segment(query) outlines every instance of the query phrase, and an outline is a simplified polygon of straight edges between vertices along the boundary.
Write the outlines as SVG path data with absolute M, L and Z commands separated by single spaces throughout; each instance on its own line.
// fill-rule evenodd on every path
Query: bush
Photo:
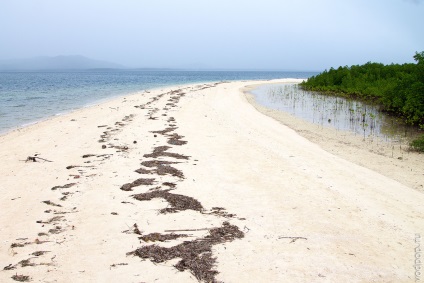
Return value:
M 373 63 L 369 62 L 363 65 L 357 65 L 341 67 L 336 69 L 332 68 L 328 71 L 326 70 L 320 74 L 312 77 L 300 84 L 302 88 L 306 90 L 319 91 L 365 100 L 369 100 L 381 105 L 383 110 L 394 113 L 404 118 L 406 122 L 417 126 L 424 125 L 424 52 L 414 54 L 414 58 L 417 63 L 412 63 L 384 65 L 380 63 Z
M 424 135 L 422 135 L 416 139 L 412 141 L 411 141 L 410 145 L 412 149 L 412 150 L 420 152 L 424 152 Z

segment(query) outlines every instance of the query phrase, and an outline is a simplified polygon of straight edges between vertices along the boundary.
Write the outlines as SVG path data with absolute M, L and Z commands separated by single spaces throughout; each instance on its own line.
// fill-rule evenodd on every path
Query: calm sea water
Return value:
M 304 72 L 284 72 L 230 71 L 152 71 L 130 70 L 103 70 L 97 71 L 35 72 L 0 72 L 0 134 L 18 127 L 23 126 L 55 115 L 68 112 L 109 98 L 116 97 L 139 91 L 178 84 L 199 83 L 217 81 L 250 80 L 256 80 L 286 78 L 307 78 L 318 73 Z

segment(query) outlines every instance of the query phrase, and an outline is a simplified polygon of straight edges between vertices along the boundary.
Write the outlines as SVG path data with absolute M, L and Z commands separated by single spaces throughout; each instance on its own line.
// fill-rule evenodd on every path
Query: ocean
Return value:
M 34 123 L 53 116 L 65 113 L 112 98 L 121 96 L 136 92 L 165 86 L 218 81 L 251 80 L 263 80 L 283 78 L 306 78 L 318 74 L 313 72 L 252 71 L 157 71 L 135 70 L 86 70 L 82 71 L 0 72 L 0 133 L 4 133 L 17 128 Z

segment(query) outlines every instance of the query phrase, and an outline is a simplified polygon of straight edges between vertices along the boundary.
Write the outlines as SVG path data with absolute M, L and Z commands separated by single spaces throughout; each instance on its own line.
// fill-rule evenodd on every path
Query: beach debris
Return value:
M 26 162 L 39 162 L 36 160 L 41 160 L 47 162 L 53 162 L 53 161 L 43 158 L 36 156 L 28 156 L 25 161 Z
M 86 154 L 81 157 L 83 158 L 87 158 L 92 157 L 97 155 L 94 154 Z
M 169 182 L 166 182 L 162 183 L 162 185 L 167 186 L 171 188 L 175 188 L 176 186 L 176 184 L 174 183 Z
M 178 129 L 175 127 L 169 127 L 163 130 L 151 131 L 151 133 L 165 135 L 170 132 L 176 130 L 174 129 Z
M 187 141 L 180 140 L 184 137 L 180 135 L 179 135 L 175 133 L 171 135 L 170 136 L 168 140 L 168 144 L 177 145 L 183 145 L 187 143 Z
M 45 254 L 51 252 L 49 251 L 37 251 L 30 254 L 36 256 L 37 256 L 37 257 Z
M 38 245 L 38 244 L 42 244 L 47 242 L 49 241 L 40 241 L 39 239 L 35 239 L 34 242 L 30 242 L 16 243 L 12 243 L 10 247 L 12 248 L 25 247 L 26 245 L 30 245 L 34 244 L 34 243 Z
M 137 224 L 135 222 L 133 225 L 133 231 L 135 234 L 142 235 L 141 231 L 139 229 Z
M 47 221 L 42 221 L 40 220 L 35 222 L 37 223 L 46 224 L 50 224 L 55 223 L 62 220 L 65 217 L 63 216 L 55 216 L 53 217 Z
M 132 191 L 132 188 L 135 187 L 143 185 L 153 185 L 153 184 L 155 180 L 154 178 L 140 178 L 131 183 L 129 183 L 122 185 L 120 189 L 124 191 Z
M 220 244 L 244 237 L 244 232 L 239 230 L 237 226 L 232 225 L 228 222 L 224 222 L 220 227 L 189 229 L 171 230 L 166 230 L 162 233 L 143 233 L 135 223 L 122 233 L 139 234 L 139 240 L 154 244 L 144 246 L 127 254 L 137 256 L 143 259 L 148 259 L 155 263 L 164 262 L 173 259 L 178 259 L 174 267 L 181 272 L 189 271 L 201 282 L 216 282 L 215 277 L 218 272 L 215 267 L 216 259 L 213 255 L 212 250 L 214 245 Z M 169 151 L 172 147 L 168 145 L 179 146 L 187 143 L 182 136 L 176 133 L 177 125 L 174 117 L 167 117 L 168 127 L 162 130 L 150 131 L 156 139 L 160 135 L 167 136 L 167 145 L 153 147 L 152 153 L 142 155 L 145 159 L 149 158 L 153 159 L 140 162 L 143 167 L 134 171 L 140 174 L 146 174 L 159 176 L 167 175 L 181 179 L 185 178 L 182 171 L 174 167 L 178 162 L 157 159 L 172 158 L 182 160 L 188 160 L 189 156 Z M 192 197 L 175 193 L 177 186 L 174 182 L 167 181 L 156 187 L 150 187 L 147 192 L 135 194 L 130 197 L 140 201 L 148 201 L 159 198 L 165 201 L 166 207 L 159 210 L 159 214 L 175 213 L 188 210 L 220 217 L 233 218 L 236 214 L 231 214 L 221 207 L 214 207 L 209 211 L 205 211 L 201 203 Z M 166 117 L 169 113 L 160 112 L 159 108 L 153 106 L 153 103 L 165 95 L 170 95 L 168 102 L 163 110 L 174 108 L 184 94 L 180 89 L 158 95 L 152 98 L 146 103 L 135 108 L 148 109 L 146 119 L 157 120 L 161 115 Z M 132 191 L 134 187 L 143 185 L 152 186 L 155 179 L 141 179 L 122 185 L 120 189 L 126 191 Z M 180 238 L 193 237 L 192 235 L 188 235 L 189 231 L 206 231 L 207 235 L 203 232 L 200 237 L 190 241 L 181 241 L 171 242 Z M 110 130 L 101 138 L 108 139 L 114 132 Z M 173 246 L 167 243 L 165 248 L 155 243 L 170 242 Z M 211 85 L 202 85 L 197 88 L 207 88 Z M 109 267 L 116 267 L 122 264 L 113 264 Z M 125 124 L 114 124 L 122 127 Z M 115 147 L 112 143 L 107 147 Z M 133 140 L 134 145 L 137 140 Z M 150 225 L 149 220 L 146 225 Z
M 149 154 L 145 154 L 144 157 L 149 158 L 166 157 L 170 157 L 178 159 L 189 159 L 189 157 L 187 156 L 176 153 L 167 152 L 167 150 L 171 148 L 172 147 L 166 146 L 159 146 L 154 148 L 153 153 Z
M 25 275 L 20 275 L 16 274 L 11 277 L 11 278 L 16 281 L 21 282 L 28 282 L 30 281 L 30 277 Z
M 48 201 L 42 201 L 42 203 L 44 203 L 48 205 L 60 207 L 62 207 L 62 205 L 58 204 L 55 203 L 50 201 L 51 200 L 46 200 Z
M 69 170 L 70 169 L 83 167 L 86 168 L 92 168 L 96 166 L 86 165 L 72 165 L 68 166 L 65 168 Z
M 69 188 L 74 186 L 78 183 L 69 183 L 67 184 L 66 184 L 62 186 L 55 186 L 51 188 L 51 190 L 55 190 L 65 188 Z
M 166 190 L 160 190 L 143 193 L 135 195 L 132 197 L 140 201 L 146 201 L 151 200 L 155 198 L 161 198 L 165 200 L 169 203 L 170 207 L 165 208 L 158 211 L 163 214 L 168 213 L 174 213 L 179 211 L 190 210 L 199 211 L 199 212 L 203 211 L 203 207 L 200 202 L 191 197 L 186 196 L 177 194 L 169 193 L 170 189 Z
M 10 264 L 6 266 L 2 269 L 5 270 L 12 270 L 16 269 L 16 265 L 15 265 Z
M 142 234 L 142 233 L 138 227 L 138 226 L 135 222 L 132 227 L 127 230 L 122 231 L 122 233 L 131 234 L 143 235 Z
M 49 230 L 48 232 L 51 234 L 58 234 L 63 232 L 64 231 L 61 226 L 58 226 L 54 227 L 55 228 Z
M 202 238 L 191 241 L 187 241 L 172 247 L 162 247 L 155 245 L 144 246 L 127 254 L 137 256 L 143 259 L 149 259 L 155 263 L 161 263 L 173 259 L 178 258 L 182 259 L 173 267 L 182 272 L 188 269 L 199 281 L 208 282 L 216 282 L 215 277 L 218 273 L 218 271 L 214 269 L 216 261 L 216 258 L 212 257 L 212 248 L 214 245 L 221 244 L 245 237 L 244 233 L 238 229 L 238 227 L 226 222 L 224 222 L 221 227 L 213 228 L 209 229 L 209 234 Z
M 202 212 L 205 214 L 210 214 L 226 218 L 232 218 L 237 216 L 236 214 L 232 214 L 225 211 L 225 208 L 221 207 L 213 207 L 211 210 L 211 212 Z
M 159 175 L 165 175 L 167 174 L 178 177 L 182 179 L 184 178 L 184 175 L 182 171 L 175 168 L 171 166 L 165 165 L 160 165 L 156 168 L 155 172 Z
M 112 268 L 114 268 L 118 266 L 125 266 L 129 264 L 127 263 L 119 263 L 117 264 L 113 264 L 109 266 Z
M 21 267 L 33 266 L 37 265 L 35 264 L 30 262 L 30 260 L 31 258 L 23 260 L 22 259 L 19 263 L 18 261 L 18 265 L 21 265 Z
M 74 193 L 68 192 L 64 192 L 62 193 L 63 197 L 60 198 L 61 201 L 65 201 L 69 196 L 73 194 Z
M 175 168 L 171 166 L 168 165 L 171 164 L 175 164 L 179 162 L 173 162 L 157 160 L 152 160 L 150 161 L 144 161 L 140 164 L 142 165 L 151 168 L 156 167 L 155 169 L 149 170 L 142 168 L 136 170 L 134 171 L 140 174 L 151 174 L 166 175 L 170 175 L 178 177 L 182 179 L 184 179 L 184 175 L 182 171 Z
M 202 231 L 208 231 L 212 228 L 199 228 L 195 229 L 183 229 L 165 230 L 165 232 L 187 232 Z
M 149 170 L 143 168 L 141 168 L 134 171 L 140 174 L 149 174 L 153 171 Z
M 144 235 L 138 238 L 146 242 L 155 242 L 160 241 L 158 242 L 163 242 L 176 239 L 183 237 L 188 237 L 188 235 L 184 234 L 175 234 L 173 233 L 169 234 L 151 233 L 150 234 Z
M 23 247 L 27 245 L 33 244 L 33 242 L 27 242 L 23 243 L 12 243 L 10 247 L 12 248 Z
M 160 160 L 152 160 L 148 161 L 144 161 L 140 164 L 146 167 L 156 167 L 161 165 L 178 164 L 179 162 L 166 161 Z
M 290 237 L 282 236 L 277 239 L 291 239 L 290 243 L 294 243 L 296 241 L 300 239 L 307 240 L 307 238 L 303 237 Z
M 116 152 L 121 152 L 121 151 L 125 152 L 128 151 L 129 147 L 127 146 L 113 146 L 111 147 L 115 148 L 119 150 Z

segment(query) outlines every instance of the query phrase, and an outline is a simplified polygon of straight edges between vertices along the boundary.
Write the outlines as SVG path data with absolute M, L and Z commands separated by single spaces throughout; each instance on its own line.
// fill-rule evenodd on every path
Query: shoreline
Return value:
M 174 87 L 183 87 L 187 85 L 193 85 L 193 83 L 188 83 L 186 84 L 168 85 L 143 89 L 138 91 L 134 91 L 124 94 L 120 94 L 105 98 L 99 99 L 83 105 L 79 107 L 67 110 L 67 111 L 55 113 L 56 114 L 48 116 L 39 119 L 33 120 L 24 124 L 13 127 L 0 132 L 0 137 L 8 134 L 15 131 L 19 131 L 27 127 L 30 127 L 37 124 L 53 119 L 60 116 L 69 115 L 74 112 L 99 106 L 106 103 L 121 99 L 127 96 L 138 95 L 147 92 L 153 91 L 157 91 Z M 201 84 L 206 82 L 198 82 Z
M 244 90 L 246 98 L 252 105 L 259 112 L 274 119 L 284 125 L 294 130 L 300 135 L 317 144 L 325 150 L 347 160 L 375 171 L 387 177 L 392 178 L 407 186 L 411 187 L 421 192 L 424 192 L 424 175 L 421 171 L 422 164 L 424 164 L 424 155 L 420 153 L 409 151 L 407 145 L 403 144 L 394 144 L 378 138 L 364 140 L 363 138 L 349 131 L 338 130 L 330 127 L 323 127 L 317 124 L 312 123 L 284 112 L 267 108 L 256 102 L 254 96 L 249 92 L 252 88 L 248 86 Z
M 14 282 L 13 276 L 27 277 L 34 282 L 204 282 L 213 280 L 231 282 L 314 282 L 318 280 L 360 282 L 410 282 L 413 277 L 414 235 L 424 232 L 424 194 L 381 174 L 325 150 L 288 127 L 257 111 L 243 91 L 247 85 L 269 83 L 269 81 L 236 81 L 173 86 L 149 92 L 130 95 L 61 116 L 0 136 L 0 151 L 2 179 L 0 205 L 4 212 L 0 216 L 0 261 L 3 265 L 0 282 Z M 294 82 L 287 78 L 271 82 Z
M 88 72 L 86 76 L 78 72 L 63 73 L 59 72 L 48 74 L 41 72 L 37 72 L 27 77 L 25 73 L 10 74 L 0 77 L 0 81 L 4 82 L 1 101 L 3 106 L 1 110 L 3 119 L 0 127 L 1 135 L 15 129 L 44 120 L 49 117 L 64 113 L 68 113 L 80 108 L 101 103 L 105 101 L 145 90 L 150 90 L 178 85 L 199 84 L 218 81 L 228 80 L 232 81 L 255 76 L 259 78 L 266 77 L 273 78 L 278 75 L 282 77 L 289 76 L 312 75 L 307 72 L 300 73 L 284 72 L 188 72 L 183 71 L 173 72 L 157 72 L 153 73 L 144 71 L 134 72 L 104 72 L 100 77 L 96 72 Z M 36 86 L 28 90 L 24 82 Z

